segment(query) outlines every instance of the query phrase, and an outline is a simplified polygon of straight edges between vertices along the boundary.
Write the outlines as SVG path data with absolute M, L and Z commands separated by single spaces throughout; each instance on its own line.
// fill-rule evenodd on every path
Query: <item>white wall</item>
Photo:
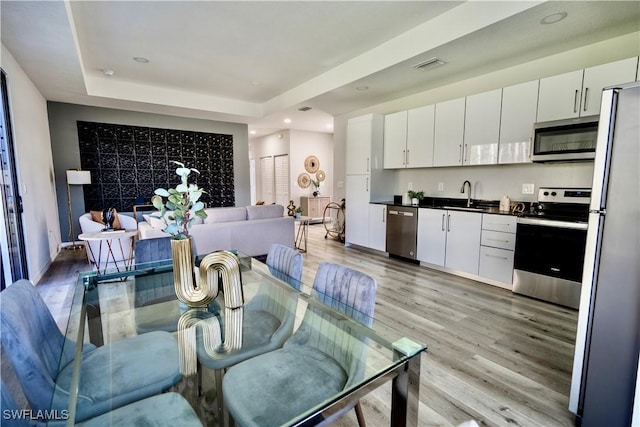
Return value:
M 0 64 L 7 74 L 9 93 L 9 108 L 11 112 L 16 153 L 17 172 L 24 209 L 22 217 L 26 244 L 29 278 L 34 282 L 38 282 L 60 249 L 60 230 L 58 221 L 56 193 L 46 100 L 27 76 L 8 50 L 2 44 L 1 49 Z
M 345 169 L 344 165 L 346 137 L 346 126 L 348 118 L 371 113 L 386 114 L 504 87 L 549 76 L 640 55 L 639 36 L 637 32 L 550 56 L 491 73 L 376 105 L 336 117 L 334 121 L 335 183 L 345 182 Z M 458 197 L 461 184 L 467 179 L 474 183 L 474 198 L 497 199 L 504 194 L 508 195 L 514 200 L 535 200 L 535 195 L 529 196 L 521 194 L 521 183 L 535 183 L 536 189 L 541 185 L 591 186 L 592 163 L 567 163 L 552 165 L 541 165 L 537 164 L 512 166 L 503 165 L 470 167 L 438 168 L 397 171 L 394 185 L 397 195 L 405 191 L 410 181 L 415 190 L 424 190 L 427 195 L 441 197 Z M 334 198 L 344 197 L 344 189 L 336 184 Z M 438 182 L 444 182 L 445 192 L 436 192 Z

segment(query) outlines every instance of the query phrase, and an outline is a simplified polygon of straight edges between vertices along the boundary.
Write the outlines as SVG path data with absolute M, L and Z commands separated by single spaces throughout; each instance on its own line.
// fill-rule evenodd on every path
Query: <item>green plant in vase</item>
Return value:
M 204 209 L 204 203 L 198 200 L 206 192 L 195 184 L 187 182 L 189 175 L 193 172 L 199 174 L 198 170 L 186 167 L 183 163 L 176 161 L 171 161 L 179 166 L 176 170 L 176 174 L 180 176 L 181 182 L 174 188 L 167 189 L 159 188 L 155 190 L 154 195 L 151 199 L 151 203 L 159 211 L 159 215 L 153 215 L 154 217 L 162 219 L 167 226 L 162 230 L 168 234 L 172 235 L 173 239 L 180 240 L 189 238 L 189 229 L 193 224 L 196 217 L 204 219 L 208 216 Z M 172 213 L 166 215 L 168 210 Z
M 412 200 L 412 205 L 418 205 L 420 200 L 424 199 L 424 192 L 422 191 L 415 191 L 409 190 L 407 193 L 408 197 Z

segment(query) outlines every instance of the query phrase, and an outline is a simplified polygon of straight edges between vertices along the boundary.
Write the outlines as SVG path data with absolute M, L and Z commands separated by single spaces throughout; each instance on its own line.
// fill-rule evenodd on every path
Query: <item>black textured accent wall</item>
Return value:
M 174 187 L 179 183 L 180 178 L 175 172 L 176 165 L 171 160 L 183 162 L 185 166 L 199 170 L 201 175 L 191 173 L 189 182 L 193 182 L 206 191 L 201 200 L 211 207 L 235 206 L 233 151 L 233 136 L 200 132 L 77 121 L 81 169 L 91 171 L 92 184 L 83 187 L 86 210 L 101 210 L 112 206 L 122 212 L 131 212 L 134 204 L 148 203 L 155 189 Z

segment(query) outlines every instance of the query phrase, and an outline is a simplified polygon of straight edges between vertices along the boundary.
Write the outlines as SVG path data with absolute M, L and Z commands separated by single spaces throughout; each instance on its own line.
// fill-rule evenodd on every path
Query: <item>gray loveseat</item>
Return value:
M 292 217 L 284 216 L 284 207 L 280 205 L 264 205 L 259 206 L 212 208 L 206 208 L 207 217 L 204 221 L 199 220 L 191 227 L 190 232 L 194 239 L 197 254 L 200 255 L 223 249 L 236 249 L 251 256 L 266 255 L 272 244 L 277 243 L 290 247 L 294 247 L 294 221 Z M 145 221 L 138 223 L 139 238 L 144 239 L 164 237 L 169 236 L 161 230 L 166 226 L 161 219 L 145 215 Z

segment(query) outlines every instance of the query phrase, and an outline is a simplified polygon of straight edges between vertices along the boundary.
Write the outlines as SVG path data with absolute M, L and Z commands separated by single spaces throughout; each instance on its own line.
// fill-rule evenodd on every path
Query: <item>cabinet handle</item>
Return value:
M 510 241 L 508 240 L 499 239 L 493 238 L 488 238 L 485 240 L 492 241 L 508 243 Z
M 405 160 L 407 167 L 409 164 L 409 156 L 410 150 L 407 149 L 406 151 L 406 155 Z
M 383 207 L 382 216 L 382 222 L 385 223 L 386 219 L 386 209 L 387 208 Z
M 578 112 L 578 108 L 579 90 L 576 89 L 575 91 L 574 98 L 574 113 L 576 113 Z
M 468 149 L 468 144 L 464 144 L 464 163 L 467 163 Z
M 459 147 L 459 159 L 458 161 L 459 163 L 462 162 L 462 144 L 460 144 Z
M 369 189 L 369 177 L 367 177 L 366 180 L 366 190 L 368 193 Z
M 406 154 L 406 150 L 403 150 L 403 166 L 406 165 L 406 158 L 407 158 Z
M 588 108 L 588 104 L 589 88 L 585 88 L 585 92 L 584 101 L 583 111 L 585 111 L 586 112 Z
M 442 231 L 445 231 L 445 214 L 442 214 Z
M 447 232 L 450 232 L 450 214 L 448 214 L 447 217 Z
M 365 161 L 367 161 L 366 170 L 368 173 L 370 170 L 370 158 L 366 158 L 368 159 Z
M 486 257 L 490 257 L 500 259 L 506 260 L 509 258 L 505 257 L 499 256 L 489 254 L 485 254 Z
M 497 223 L 487 222 L 487 225 L 499 226 L 504 227 L 509 227 L 512 225 L 508 223 Z

